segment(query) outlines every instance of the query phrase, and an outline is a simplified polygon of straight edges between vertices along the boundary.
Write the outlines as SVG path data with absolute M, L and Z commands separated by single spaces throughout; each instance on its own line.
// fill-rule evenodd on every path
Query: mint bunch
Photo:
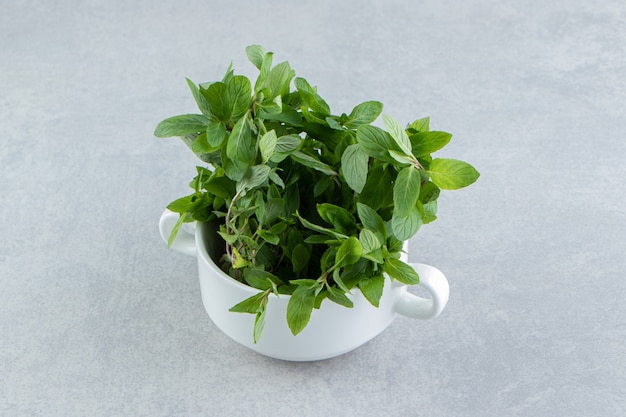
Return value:
M 349 308 L 353 305 L 349 296 L 352 290 L 360 291 L 372 305 L 378 306 L 385 282 L 384 275 L 409 285 L 419 283 L 419 275 L 400 259 L 403 241 L 410 239 L 422 225 L 436 221 L 437 201 L 441 190 L 453 190 L 468 186 L 477 180 L 479 173 L 468 163 L 454 159 L 432 158 L 431 154 L 446 146 L 452 137 L 449 133 L 430 130 L 428 117 L 416 120 L 405 128 L 391 116 L 382 115 L 384 129 L 371 125 L 381 114 L 383 106 L 379 101 L 369 101 L 359 104 L 348 114 L 334 115 L 325 101 L 307 80 L 297 77 L 287 61 L 273 66 L 273 54 L 255 44 L 246 49 L 248 58 L 260 72 L 253 84 L 246 76 L 236 75 L 230 66 L 221 81 L 197 84 L 186 80 L 201 113 L 175 116 L 159 122 L 154 134 L 158 137 L 180 137 L 208 167 L 197 166 L 197 175 L 191 182 L 192 193 L 172 202 L 167 208 L 180 214 L 180 219 L 170 238 L 170 244 L 183 222 L 218 221 L 220 235 L 226 243 L 226 251 L 219 263 L 222 269 L 235 279 L 259 290 L 257 294 L 232 307 L 231 311 L 255 314 L 254 341 L 258 340 L 263 329 L 266 305 L 271 294 L 291 294 L 286 319 L 294 336 L 304 329 L 314 308 L 319 308 L 324 298 Z

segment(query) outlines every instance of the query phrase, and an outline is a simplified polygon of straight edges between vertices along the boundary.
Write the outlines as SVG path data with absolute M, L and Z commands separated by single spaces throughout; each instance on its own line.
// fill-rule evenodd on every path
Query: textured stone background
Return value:
M 70 1 L 6 1 L 0 19 L 0 416 L 495 416 L 626 416 L 626 258 L 626 163 L 626 4 L 623 0 L 588 2 L 558 0 L 382 1 Z M 443 315 L 428 323 L 399 318 L 384 333 L 360 349 L 339 358 L 315 363 L 288 363 L 261 357 L 231 342 L 212 325 L 201 304 L 194 260 L 167 250 L 157 232 L 157 220 L 166 203 L 184 193 L 197 161 L 180 141 L 152 138 L 153 126 L 167 116 L 195 111 L 183 77 L 200 82 L 220 78 L 231 59 L 239 73 L 254 74 L 243 50 L 250 43 L 261 43 L 315 84 L 336 113 L 347 111 L 363 100 L 377 99 L 386 104 L 385 111 L 405 123 L 429 114 L 434 128 L 454 132 L 453 141 L 440 155 L 470 161 L 483 173 L 478 183 L 466 190 L 448 193 L 440 198 L 440 220 L 424 228 L 412 242 L 411 259 L 437 266 L 446 273 L 451 285 L 451 301 Z

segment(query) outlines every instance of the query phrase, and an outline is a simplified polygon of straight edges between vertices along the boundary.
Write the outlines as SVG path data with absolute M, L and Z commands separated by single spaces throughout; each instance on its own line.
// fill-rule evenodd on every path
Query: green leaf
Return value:
M 305 242 L 311 244 L 321 244 L 328 245 L 332 243 L 330 242 L 337 242 L 336 240 L 326 235 L 311 235 L 305 239 Z
M 189 213 L 180 213 L 179 218 L 176 223 L 171 232 L 167 243 L 169 248 L 171 247 L 183 223 L 188 221 L 191 217 Z
M 248 168 L 248 169 L 241 180 L 236 185 L 237 192 L 244 190 L 250 190 L 256 187 L 263 185 L 268 179 L 271 168 L 266 165 L 258 165 Z
M 387 233 L 385 223 L 379 214 L 374 210 L 370 207 L 366 205 L 361 203 L 357 203 L 357 210 L 359 218 L 364 227 L 369 230 L 377 234 L 382 241 L 386 241 Z
M 223 84 L 227 84 L 229 80 L 233 77 L 234 74 L 233 65 L 232 61 L 231 61 L 222 79 Z
M 393 204 L 393 197 L 392 192 L 394 179 L 391 173 L 391 168 L 380 165 L 373 168 L 368 174 L 367 180 L 362 192 L 357 198 L 360 202 L 369 206 L 373 209 L 377 210 L 382 207 L 384 208 Z
M 251 165 L 255 158 L 256 154 L 256 150 L 255 141 L 251 133 L 247 117 L 242 117 L 235 125 L 228 139 L 226 150 L 227 156 L 233 160 L 246 165 Z
M 244 268 L 250 265 L 249 261 L 244 258 L 240 253 L 237 248 L 233 247 L 232 249 L 235 259 L 231 266 L 235 269 L 237 269 Z M 240 238 L 244 237 L 240 235 L 239 238 Z
M 392 158 L 400 164 L 402 164 L 399 166 L 406 165 L 415 165 L 416 163 L 416 159 L 415 157 L 406 155 L 404 152 L 394 151 L 396 150 L 390 150 L 389 153 Z M 393 165 L 398 166 L 398 163 Z
M 182 115 L 171 117 L 160 122 L 157 126 L 154 132 L 154 136 L 161 138 L 180 136 L 183 136 L 205 131 L 211 119 L 205 115 L 191 114 L 185 114 L 187 115 Z
M 347 209 L 327 203 L 317 204 L 317 210 L 322 219 L 339 231 L 348 235 L 355 231 L 356 227 L 356 222 L 354 217 Z
M 273 99 L 255 103 L 255 107 L 257 115 L 261 118 L 266 119 L 272 116 L 279 115 L 283 109 L 281 96 L 279 95 Z
M 244 278 L 247 284 L 257 289 L 265 291 L 273 288 L 272 284 L 276 285 L 280 285 L 282 283 L 280 279 L 274 275 L 266 271 L 258 269 L 245 269 L 244 272 Z
M 226 117 L 233 120 L 238 120 L 250 109 L 252 102 L 252 89 L 251 84 L 248 78 L 244 76 L 237 75 L 230 78 L 226 86 L 224 98 L 224 112 Z
M 230 312 L 246 313 L 250 313 L 254 314 L 262 311 L 267 303 L 268 292 L 266 291 L 254 295 L 242 301 L 229 309 Z
M 410 156 L 412 155 L 411 148 L 411 143 L 409 138 L 404 128 L 392 117 L 388 115 L 383 115 L 383 121 L 390 134 L 396 143 L 399 147 L 406 155 Z
M 341 276 L 339 267 L 333 270 L 333 279 L 335 283 L 340 289 L 346 293 L 350 293 L 349 289 L 344 282 Z
M 251 45 L 246 48 L 246 53 L 249 60 L 254 65 L 259 69 L 261 68 L 265 54 L 265 50 L 262 46 L 258 45 Z
M 375 307 L 379 307 L 379 303 L 383 293 L 384 287 L 384 275 L 377 275 L 371 278 L 363 278 L 358 282 L 358 286 L 365 298 Z
M 304 227 L 311 230 L 330 236 L 337 239 L 346 239 L 349 237 L 333 230 L 316 225 L 312 223 L 300 216 L 300 214 L 296 212 L 296 215 Z
M 413 166 L 408 166 L 400 171 L 394 184 L 393 195 L 395 210 L 400 217 L 404 217 L 408 216 L 409 212 L 415 208 L 419 195 L 420 191 L 421 175 L 418 169 Z
M 302 142 L 302 138 L 300 136 L 293 134 L 289 135 L 285 135 L 278 138 L 275 149 L 275 153 L 289 153 L 295 151 L 300 146 Z
M 423 222 L 419 210 L 415 206 L 408 214 L 407 216 L 399 216 L 394 211 L 391 221 L 391 226 L 395 237 L 401 241 L 406 241 L 416 234 Z
M 393 160 L 389 155 L 389 150 L 401 151 L 398 145 L 388 133 L 377 127 L 369 125 L 363 125 L 358 128 L 356 134 L 357 142 L 368 156 L 386 161 L 393 162 Z
M 289 225 L 288 223 L 284 222 L 280 222 L 275 224 L 267 231 L 274 234 L 279 234 L 285 231 Z M 282 200 L 278 200 L 281 202 L 282 204 Z
M 288 93 L 290 88 L 290 83 L 296 73 L 291 68 L 288 62 L 281 62 L 271 69 L 265 78 L 262 88 L 268 88 L 270 93 L 268 98 L 272 99 L 279 95 L 284 95 Z
M 316 158 L 299 151 L 295 151 L 290 155 L 293 160 L 303 165 L 321 172 L 327 175 L 331 175 L 336 176 L 338 175 L 332 167 L 322 162 Z
M 422 132 L 414 134 L 410 136 L 411 145 L 413 154 L 418 157 L 426 156 L 443 148 L 450 142 L 452 135 L 446 132 L 435 131 L 431 132 Z
M 345 130 L 339 122 L 336 117 L 332 116 L 328 116 L 330 117 L 326 117 L 325 119 L 329 127 L 335 130 L 337 130 L 341 131 Z
M 199 135 L 193 142 L 192 147 L 192 151 L 198 155 L 206 154 L 218 151 L 222 146 L 224 142 L 228 137 L 228 134 L 225 126 L 223 122 L 218 122 L 210 121 L 205 132 Z
M 234 195 L 236 191 L 235 187 L 235 183 L 227 177 L 212 177 L 208 182 L 204 183 L 203 188 L 208 192 L 213 195 L 226 199 L 231 199 Z
M 383 266 L 383 270 L 390 278 L 398 281 L 405 284 L 410 285 L 416 285 L 420 283 L 419 276 L 415 270 L 410 266 L 402 261 L 398 259 L 392 258 L 387 258 Z
M 358 193 L 361 193 L 366 182 L 367 178 L 369 157 L 362 149 L 362 147 L 358 144 L 352 144 L 347 147 L 342 155 L 341 160 L 342 173 L 347 183 L 352 189 Z
M 226 122 L 229 120 L 224 111 L 225 107 L 226 84 L 221 82 L 215 82 L 208 86 L 207 90 L 200 90 L 206 99 L 210 106 L 211 112 L 218 120 Z
M 179 213 L 183 213 L 189 210 L 194 200 L 195 194 L 187 196 L 178 199 L 170 203 L 167 207 L 168 210 Z
M 264 164 L 271 158 L 275 151 L 277 143 L 277 138 L 275 130 L 271 130 L 264 134 L 259 141 L 259 147 L 262 158 Z
M 283 215 L 285 204 L 283 199 L 277 198 L 270 198 L 265 205 L 265 214 L 263 219 L 260 219 L 263 224 L 270 224 L 277 220 L 279 216 Z M 280 223 L 271 227 L 270 232 L 276 234 L 282 232 L 286 227 L 286 223 Z
M 363 249 L 359 241 L 356 237 L 352 236 L 341 244 L 337 251 L 335 259 L 335 263 L 334 267 L 339 268 L 355 264 L 361 257 L 363 252 Z
M 436 200 L 434 200 L 423 205 L 424 213 L 422 217 L 423 217 L 423 224 L 427 224 L 431 223 L 437 219 L 436 212 L 437 214 L 437 209 L 438 205 Z
M 453 190 L 465 187 L 470 185 L 476 181 L 480 175 L 473 166 L 468 163 L 462 161 L 451 159 L 435 159 L 430 163 L 429 172 L 431 177 L 431 181 L 441 189 Z
M 314 189 L 314 197 L 318 197 L 324 193 L 332 183 L 333 182 L 332 177 L 323 177 L 315 184 Z
M 333 287 L 327 287 L 327 297 L 332 301 L 338 304 L 348 308 L 353 308 L 353 303 L 346 295 L 343 291 L 337 288 Z
M 303 78 L 297 77 L 294 81 L 295 86 L 305 104 L 313 111 L 321 114 L 325 116 L 330 115 L 330 109 L 328 105 L 317 93 L 317 89 L 309 84 L 308 81 Z
M 415 121 L 409 125 L 409 128 L 413 129 L 419 132 L 428 132 L 429 130 L 429 126 L 430 118 L 428 117 L 424 117 L 426 118 L 419 119 Z
M 440 194 L 440 189 L 434 184 L 430 180 L 421 185 L 420 191 L 419 200 L 424 204 L 437 200 Z
M 314 288 L 310 288 L 304 285 L 299 285 L 294 291 L 289 300 L 287 308 L 287 323 L 293 335 L 296 335 L 304 329 L 308 323 L 315 303 L 316 296 Z
M 383 104 L 377 101 L 367 101 L 356 106 L 352 111 L 348 117 L 348 119 L 344 122 L 344 126 L 351 128 L 358 128 L 359 126 L 368 124 L 376 120 L 382 111 L 383 107 Z
M 257 232 L 262 239 L 268 243 L 272 244 L 273 245 L 277 245 L 280 243 L 280 239 L 278 235 L 273 234 L 268 231 L 262 229 L 258 229 Z
M 206 132 L 207 142 L 209 146 L 209 152 L 211 152 L 219 150 L 227 139 L 228 135 L 225 124 L 222 122 L 213 122 L 213 121 L 209 123 Z
M 264 328 L 266 312 L 266 308 L 264 307 L 263 307 L 261 312 L 257 313 L 255 318 L 253 334 L 253 340 L 255 344 L 257 343 L 261 336 L 262 332 Z
M 311 253 L 309 249 L 303 244 L 299 244 L 294 247 L 291 255 L 291 259 L 294 273 L 299 274 L 306 270 L 308 265 Z
M 269 179 L 274 183 L 284 189 L 285 187 L 284 181 L 281 178 L 275 171 L 271 171 L 269 175 Z
M 187 83 L 190 89 L 198 107 L 204 115 L 211 116 L 211 110 L 210 105 L 206 99 L 202 94 L 197 85 L 192 81 L 188 78 L 186 78 Z
M 363 229 L 359 234 L 359 241 L 363 249 L 363 253 L 366 254 L 381 248 L 382 243 L 377 236 L 377 234 L 372 231 L 368 229 Z

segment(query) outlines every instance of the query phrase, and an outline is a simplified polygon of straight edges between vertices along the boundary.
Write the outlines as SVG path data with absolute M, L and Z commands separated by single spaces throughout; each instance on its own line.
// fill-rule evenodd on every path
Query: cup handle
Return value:
M 431 299 L 420 297 L 405 291 L 400 294 L 395 302 L 394 309 L 399 314 L 412 318 L 421 319 L 431 319 L 439 315 L 445 307 L 449 298 L 449 285 L 445 276 L 439 269 L 425 264 L 411 263 L 410 265 L 414 268 L 420 277 L 420 281 L 419 285 L 427 290 L 431 297 Z
M 171 248 L 186 255 L 195 256 L 196 252 L 195 235 L 181 228 L 177 234 L 171 245 Z M 177 223 L 179 218 L 179 214 L 166 209 L 161 216 L 159 222 L 159 228 L 160 234 L 164 242 L 167 243 L 172 231 Z

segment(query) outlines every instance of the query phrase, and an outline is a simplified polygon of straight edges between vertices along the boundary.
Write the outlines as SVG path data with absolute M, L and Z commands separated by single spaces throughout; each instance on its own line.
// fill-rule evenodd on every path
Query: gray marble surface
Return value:
M 626 415 L 626 186 L 626 4 L 622 0 L 576 1 L 314 1 L 22 1 L 4 2 L 0 23 L 0 416 L 622 416 Z M 166 249 L 158 234 L 157 220 L 165 204 L 184 193 L 197 161 L 179 140 L 153 138 L 153 126 L 167 116 L 195 111 L 183 77 L 201 82 L 220 78 L 231 59 L 238 73 L 253 75 L 243 48 L 260 42 L 316 85 L 336 113 L 341 113 L 366 100 L 382 100 L 386 112 L 405 123 L 430 114 L 433 127 L 456 135 L 441 156 L 470 160 L 483 174 L 476 185 L 441 197 L 439 221 L 423 228 L 412 242 L 411 259 L 440 267 L 450 280 L 451 300 L 442 316 L 426 323 L 399 317 L 384 333 L 358 350 L 334 359 L 312 363 L 287 363 L 259 356 L 230 341 L 210 322 L 201 304 L 194 260 Z

